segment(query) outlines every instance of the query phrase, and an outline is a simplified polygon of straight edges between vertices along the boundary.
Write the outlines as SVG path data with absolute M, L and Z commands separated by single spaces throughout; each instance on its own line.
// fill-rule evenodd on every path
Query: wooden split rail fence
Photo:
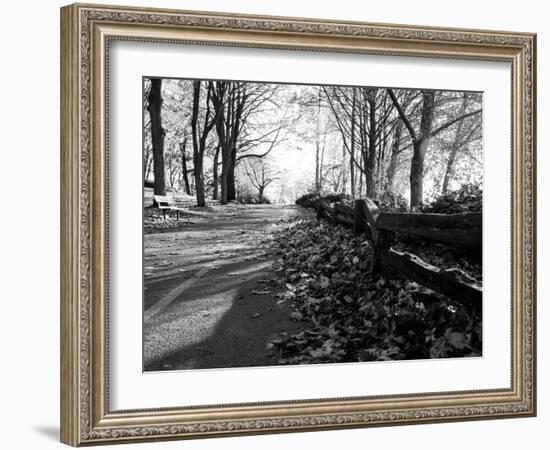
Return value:
M 482 243 L 482 213 L 438 214 L 410 213 L 382 213 L 372 199 L 355 200 L 355 207 L 337 203 L 332 204 L 319 199 L 314 206 L 317 212 L 317 220 L 324 219 L 333 224 L 337 224 L 352 230 L 357 235 L 364 233 L 371 242 L 374 250 L 374 260 L 373 269 L 391 279 L 402 278 L 413 280 L 462 304 L 480 314 L 482 302 L 482 289 L 477 282 L 461 270 L 456 268 L 443 269 L 435 267 L 414 254 L 398 251 L 393 248 L 396 233 L 406 236 L 437 242 L 464 249 L 481 259 Z

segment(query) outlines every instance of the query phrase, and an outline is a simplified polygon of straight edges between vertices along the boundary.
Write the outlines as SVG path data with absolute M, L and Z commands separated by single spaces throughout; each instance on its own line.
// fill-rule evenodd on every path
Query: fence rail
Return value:
M 436 214 L 381 213 L 375 225 L 378 229 L 388 231 L 401 233 L 413 237 L 431 240 L 455 246 L 465 247 L 471 249 L 481 249 L 482 227 L 481 213 Z
M 443 243 L 448 245 L 466 249 L 480 256 L 482 245 L 482 213 L 436 214 L 410 213 L 382 213 L 373 200 L 368 198 L 356 200 L 354 207 L 339 203 L 331 204 L 320 199 L 314 204 L 318 220 L 325 219 L 330 223 L 352 229 L 356 235 L 364 233 L 371 242 L 374 250 L 373 270 L 379 272 L 392 279 L 403 278 L 412 280 L 457 301 L 481 314 L 482 289 L 477 282 L 461 270 L 456 268 L 441 269 L 430 264 L 412 253 L 398 251 L 391 247 L 395 242 L 395 233 L 416 238 Z

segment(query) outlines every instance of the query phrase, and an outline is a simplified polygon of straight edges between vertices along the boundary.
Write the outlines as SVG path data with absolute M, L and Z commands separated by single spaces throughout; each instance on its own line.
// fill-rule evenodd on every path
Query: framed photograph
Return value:
M 532 416 L 536 414 L 535 263 L 536 35 L 529 33 L 443 28 L 76 4 L 61 8 L 61 316 L 61 441 L 72 446 L 98 444 Z

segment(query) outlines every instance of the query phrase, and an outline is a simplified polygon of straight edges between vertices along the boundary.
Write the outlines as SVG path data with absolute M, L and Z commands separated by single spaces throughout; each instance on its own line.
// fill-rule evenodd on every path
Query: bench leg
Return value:
M 167 219 L 166 218 L 165 215 L 165 211 L 163 208 L 163 220 Z
M 177 219 L 178 222 L 179 220 L 179 211 L 176 211 Z

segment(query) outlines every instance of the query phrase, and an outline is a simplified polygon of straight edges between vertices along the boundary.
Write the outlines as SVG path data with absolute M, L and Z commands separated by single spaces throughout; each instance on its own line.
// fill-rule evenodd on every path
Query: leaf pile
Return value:
M 337 202 L 350 203 L 353 205 L 353 200 L 348 194 L 342 193 L 327 193 L 322 196 L 320 192 L 312 191 L 314 192 L 309 192 L 297 198 L 295 202 L 298 205 L 305 207 L 314 207 L 317 200 L 321 200 L 328 203 L 333 203 Z
M 268 351 L 279 356 L 279 364 L 296 364 L 411 359 L 469 356 L 479 356 L 481 352 L 481 319 L 468 314 L 460 304 L 415 283 L 404 281 L 391 281 L 371 276 L 372 250 L 368 242 L 354 237 L 349 231 L 310 219 L 290 223 L 275 234 L 274 243 L 278 257 L 275 267 L 280 276 L 283 289 L 280 302 L 292 305 L 295 311 L 292 319 L 306 321 L 310 325 L 306 331 L 290 336 L 283 333 L 268 344 Z
M 439 197 L 430 204 L 422 207 L 422 212 L 427 213 L 443 213 L 448 214 L 464 212 L 482 212 L 483 193 L 482 186 L 475 184 L 464 184 L 457 190 L 451 191 L 446 194 Z
M 190 222 L 189 218 L 193 215 L 179 211 L 179 221 L 176 217 L 176 213 L 168 211 L 164 214 L 161 209 L 150 207 L 144 209 L 144 217 L 143 219 L 144 233 L 149 234 L 158 231 L 177 228 L 184 226 Z
M 380 198 L 375 200 L 375 202 L 381 211 L 390 213 L 401 212 L 408 212 L 408 202 L 406 198 L 401 194 L 396 192 L 390 192 L 386 191 L 381 194 Z
M 218 217 L 228 217 L 236 215 L 251 207 L 235 203 L 230 203 L 223 205 L 213 202 L 204 207 L 198 207 L 193 204 L 185 204 L 177 202 L 177 206 L 181 208 L 177 215 L 175 211 L 165 210 L 164 215 L 162 209 L 151 206 L 144 208 L 143 224 L 145 234 L 149 234 L 166 230 L 181 228 L 185 228 L 185 226 L 202 220 L 206 221 L 214 219 Z

